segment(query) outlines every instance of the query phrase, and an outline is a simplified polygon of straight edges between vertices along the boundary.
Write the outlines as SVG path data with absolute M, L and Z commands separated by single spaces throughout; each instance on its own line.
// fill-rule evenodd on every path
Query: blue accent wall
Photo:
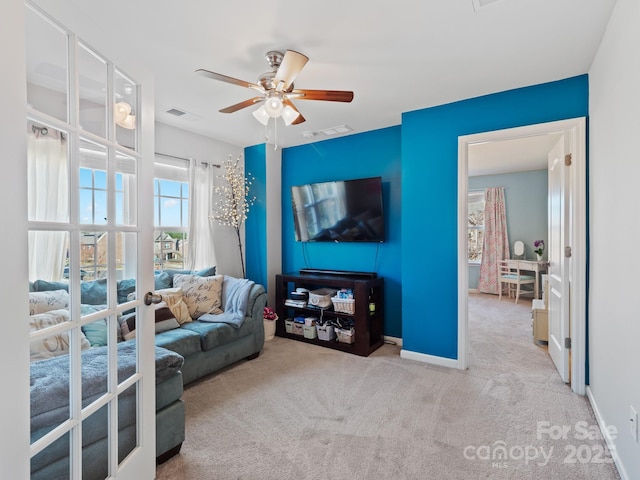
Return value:
M 255 179 L 250 188 L 250 194 L 255 196 L 256 200 L 248 215 L 245 225 L 245 245 L 247 278 L 266 287 L 268 283 L 266 270 L 267 266 L 266 261 L 267 240 L 266 233 L 267 218 L 266 201 L 266 144 L 262 144 L 245 148 L 245 172 L 252 175 Z
M 397 126 L 285 149 L 282 153 L 282 224 L 283 272 L 296 272 L 303 267 L 359 271 L 374 271 L 385 279 L 385 322 L 384 335 L 402 337 L 401 236 L 400 220 L 401 216 L 401 128 Z M 325 243 L 313 242 L 303 243 L 295 241 L 290 187 L 297 185 L 328 181 L 364 178 L 382 176 L 384 217 L 386 230 L 385 243 Z
M 547 219 L 548 215 L 548 170 L 542 170 L 468 177 L 468 190 L 478 190 L 493 187 L 504 187 L 506 210 L 507 230 L 509 237 L 510 252 L 513 259 L 513 245 L 515 241 L 520 240 L 525 244 L 525 259 L 536 259 L 533 242 L 541 238 L 548 245 L 547 233 L 548 229 Z M 479 265 L 469 265 L 469 288 L 477 289 L 480 267 Z
M 457 228 L 458 137 L 478 133 L 585 116 L 588 114 L 588 76 L 583 75 L 573 78 L 512 90 L 402 114 L 402 202 L 401 225 L 402 258 L 401 263 L 403 349 L 410 351 L 453 359 L 457 358 L 458 321 Z

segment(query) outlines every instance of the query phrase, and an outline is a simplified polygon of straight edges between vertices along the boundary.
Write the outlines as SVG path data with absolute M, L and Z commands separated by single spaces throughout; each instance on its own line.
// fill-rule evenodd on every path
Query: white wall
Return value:
M 242 148 L 207 137 L 193 133 L 168 125 L 156 122 L 155 127 L 155 138 L 156 152 L 187 158 L 192 158 L 217 164 L 221 164 L 231 155 L 233 159 L 244 153 Z M 216 225 L 216 235 L 214 247 L 216 251 L 217 261 L 217 273 L 240 277 L 242 277 L 242 270 L 239 257 L 239 251 L 235 231 L 230 227 Z M 219 175 L 224 174 L 223 170 L 219 169 Z M 243 249 L 245 243 L 243 238 Z
M 640 129 L 640 28 L 640 3 L 636 0 L 618 0 L 607 30 L 589 74 L 590 88 L 590 185 L 590 249 L 589 340 L 590 399 L 602 421 L 617 428 L 618 434 L 614 442 L 620 470 L 623 478 L 640 479 L 640 444 L 633 440 L 629 431 L 629 416 L 631 404 L 640 412 L 640 380 L 638 374 L 640 363 L 640 310 L 637 299 L 638 243 L 640 232 L 637 192 L 640 179 L 640 165 L 637 140 Z

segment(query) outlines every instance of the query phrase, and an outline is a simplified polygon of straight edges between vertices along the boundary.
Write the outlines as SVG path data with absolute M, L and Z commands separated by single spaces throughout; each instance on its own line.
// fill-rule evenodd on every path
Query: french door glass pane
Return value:
M 139 444 L 138 439 L 138 419 L 136 406 L 138 398 L 138 383 L 136 382 L 122 393 L 118 398 L 118 406 L 120 425 L 122 429 L 119 436 L 118 447 L 118 456 L 120 464 L 133 450 Z
M 114 113 L 116 129 L 116 142 L 120 145 L 124 146 L 133 150 L 137 150 L 136 134 L 137 118 L 138 88 L 134 81 L 116 69 L 115 72 L 115 102 Z
M 135 158 L 121 152 L 116 153 L 115 193 L 116 213 L 116 224 L 121 225 L 134 226 L 137 222 L 137 207 L 136 172 L 136 167 L 137 163 Z
M 30 8 L 26 8 L 26 34 L 28 40 L 26 44 L 27 90 L 27 103 L 35 109 L 63 121 L 68 120 L 68 56 L 68 34 Z
M 68 289 L 67 283 L 69 278 L 68 257 L 69 233 L 62 231 L 32 231 L 28 232 L 29 244 L 29 280 L 32 284 L 30 289 L 45 290 L 51 290 Z M 50 282 L 63 282 L 58 285 Z
M 31 459 L 31 480 L 49 480 L 53 478 L 60 479 L 71 479 L 70 471 L 69 446 L 70 433 L 67 432 Z M 55 466 L 53 473 L 50 468 L 53 462 Z M 34 440 L 32 433 L 32 441 Z
M 106 62 L 86 46 L 80 43 L 78 51 L 79 89 L 80 102 L 79 107 L 79 123 L 81 128 L 87 131 L 95 134 L 106 139 L 106 124 L 107 118 L 106 114 L 107 96 L 107 66 Z
M 106 147 L 90 140 L 81 138 L 80 143 L 79 198 L 79 222 L 83 224 L 95 224 L 99 225 L 107 223 L 107 151 Z
M 108 243 L 108 233 L 99 231 L 86 231 L 80 233 L 80 261 L 81 269 L 85 272 L 84 277 L 86 281 L 105 279 L 107 275 Z M 105 291 L 106 296 L 106 283 L 92 285 L 91 292 L 89 285 L 83 293 L 82 303 L 94 304 L 107 303 L 105 299 L 104 303 L 98 300 L 103 298 L 103 287 Z
M 28 121 L 27 126 L 27 161 L 28 183 L 28 221 L 56 222 L 69 222 L 69 168 L 68 135 L 65 133 L 39 123 Z
M 83 473 L 82 478 L 90 478 L 98 480 L 108 478 L 108 456 L 104 455 L 104 451 L 96 447 L 95 442 L 100 441 L 104 447 L 109 438 L 108 425 L 109 421 L 108 404 L 102 407 L 90 416 L 84 419 L 82 423 L 83 441 L 82 457 Z

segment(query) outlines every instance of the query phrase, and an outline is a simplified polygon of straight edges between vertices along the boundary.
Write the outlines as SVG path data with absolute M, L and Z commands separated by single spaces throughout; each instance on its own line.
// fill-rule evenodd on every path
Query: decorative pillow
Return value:
M 173 288 L 157 290 L 156 293 L 162 295 L 162 298 L 177 320 L 181 324 L 191 322 L 192 320 L 189 309 L 183 298 L 183 289 L 178 287 L 179 288 Z
M 161 302 L 155 305 L 155 333 L 160 333 L 169 330 L 179 328 L 180 325 L 165 302 Z M 136 337 L 136 312 L 122 316 L 119 321 L 123 339 L 125 340 L 129 340 Z
M 183 291 L 183 298 L 189 310 L 190 315 L 194 320 L 206 313 L 217 314 L 223 313 L 221 306 L 222 288 L 224 276 L 220 275 L 218 276 L 202 277 L 195 275 L 189 275 L 175 274 L 173 279 L 174 287 L 181 287 Z
M 173 284 L 173 279 L 176 274 L 193 275 L 203 277 L 207 277 L 216 275 L 216 267 L 214 266 L 197 271 L 193 270 L 179 270 L 169 269 L 163 270 L 161 274 L 157 275 L 156 278 L 160 275 L 164 274 L 168 276 L 171 282 L 167 287 L 168 288 L 172 286 L 174 287 L 177 286 Z
M 36 292 L 29 292 L 29 315 L 35 315 L 48 312 L 53 310 L 64 309 L 68 309 L 69 305 L 69 293 L 65 290 L 52 290 L 54 291 Z
M 106 346 L 108 338 L 108 327 L 106 318 L 102 318 L 82 326 L 82 331 L 92 346 Z M 107 309 L 107 305 L 81 305 L 81 315 L 83 316 Z M 118 330 L 118 336 L 121 340 L 121 335 Z
M 65 354 L 69 352 L 69 337 L 68 332 L 63 332 L 55 335 L 42 338 L 32 341 L 30 345 L 31 353 L 31 361 L 49 358 Z M 65 309 L 58 309 L 30 316 L 30 331 L 38 331 L 70 320 L 69 311 Z M 91 347 L 90 343 L 81 331 L 81 345 L 82 351 Z
M 165 272 L 156 272 L 154 277 L 155 287 L 156 290 L 160 289 L 171 288 L 172 286 L 172 276 Z
M 107 279 L 106 278 L 90 281 L 85 281 L 81 282 L 81 303 L 84 304 L 98 305 L 107 303 Z

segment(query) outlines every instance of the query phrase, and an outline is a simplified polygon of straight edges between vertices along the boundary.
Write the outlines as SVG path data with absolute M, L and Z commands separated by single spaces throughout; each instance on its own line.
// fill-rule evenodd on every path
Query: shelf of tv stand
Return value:
M 276 335 L 282 337 L 338 350 L 362 356 L 368 356 L 383 344 L 384 281 L 382 277 L 368 278 L 361 276 L 310 274 L 278 274 L 276 278 L 276 312 L 279 317 L 276 326 Z M 285 331 L 284 320 L 298 315 L 328 318 L 335 317 L 353 320 L 355 328 L 355 342 L 350 344 L 333 341 L 320 340 L 319 338 L 311 339 Z M 348 288 L 353 291 L 355 302 L 355 313 L 351 314 L 340 312 L 335 312 L 332 307 L 323 310 L 312 307 L 294 307 L 284 305 L 289 293 L 300 287 L 312 290 L 323 288 L 332 288 L 337 290 Z M 375 304 L 375 311 L 371 312 L 369 308 L 370 297 Z

